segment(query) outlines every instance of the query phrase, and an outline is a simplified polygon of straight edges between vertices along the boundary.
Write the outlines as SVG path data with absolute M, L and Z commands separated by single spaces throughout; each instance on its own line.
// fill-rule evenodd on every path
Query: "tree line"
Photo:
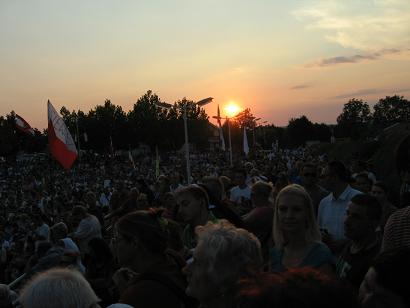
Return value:
M 60 113 L 72 135 L 83 150 L 91 150 L 99 152 L 109 152 L 112 148 L 126 150 L 135 148 L 142 144 L 148 145 L 152 149 L 157 147 L 161 150 L 178 150 L 184 145 L 184 139 L 183 108 L 187 107 L 187 118 L 189 130 L 189 141 L 199 149 L 208 149 L 210 138 L 216 138 L 217 128 L 210 124 L 208 114 L 191 100 L 184 98 L 175 102 L 172 108 L 164 109 L 158 106 L 162 102 L 158 95 L 149 90 L 137 100 L 129 112 L 125 112 L 121 106 L 113 104 L 108 98 L 102 105 L 96 106 L 87 112 L 62 107 Z M 342 113 L 338 116 L 336 125 L 329 125 L 322 123 L 313 123 L 305 115 L 290 119 L 286 127 L 278 127 L 272 124 L 266 125 L 258 125 L 257 120 L 249 108 L 244 110 L 236 117 L 229 121 L 233 149 L 238 151 L 242 148 L 243 126 L 247 127 L 248 142 L 251 147 L 257 147 L 265 149 L 272 149 L 272 143 L 277 143 L 282 147 L 295 147 L 303 145 L 310 140 L 325 142 L 330 142 L 332 134 L 337 138 L 350 138 L 355 139 L 373 136 L 386 127 L 398 122 L 410 122 L 410 102 L 401 96 L 394 95 L 380 99 L 374 106 L 372 112 L 368 103 L 362 100 L 354 98 L 350 100 L 344 105 Z M 33 152 L 40 152 L 45 150 L 47 146 L 47 128 L 42 132 L 35 130 L 34 136 L 29 136 L 15 129 L 14 118 L 14 111 L 0 118 L 0 156 L 15 155 L 18 151 Z M 228 123 L 224 120 L 223 129 L 226 145 L 228 148 Z

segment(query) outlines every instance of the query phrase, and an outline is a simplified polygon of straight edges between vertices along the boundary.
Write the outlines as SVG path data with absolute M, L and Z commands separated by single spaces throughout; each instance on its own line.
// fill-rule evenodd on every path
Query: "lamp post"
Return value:
M 191 185 L 190 159 L 189 161 L 189 142 L 188 137 L 187 116 L 187 104 L 185 103 L 183 107 L 183 117 L 184 125 L 185 145 L 186 167 L 187 179 L 187 183 Z M 212 97 L 208 97 L 197 102 L 193 104 L 200 107 L 201 107 L 211 102 L 212 102 L 213 98 Z M 161 108 L 170 109 L 174 106 L 172 104 L 164 103 L 160 102 L 162 103 L 155 103 L 155 105 Z
M 226 118 L 228 125 L 228 129 L 229 143 L 229 147 L 230 163 L 231 168 L 233 165 L 232 151 L 231 134 L 230 124 L 230 120 L 227 116 Z

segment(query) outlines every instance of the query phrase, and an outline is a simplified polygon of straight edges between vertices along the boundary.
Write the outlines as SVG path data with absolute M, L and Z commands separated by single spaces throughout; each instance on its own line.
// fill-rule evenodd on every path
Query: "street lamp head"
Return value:
M 213 98 L 212 97 L 208 97 L 208 98 L 203 99 L 197 102 L 196 101 L 196 105 L 200 106 L 201 107 L 211 102 L 212 102 Z

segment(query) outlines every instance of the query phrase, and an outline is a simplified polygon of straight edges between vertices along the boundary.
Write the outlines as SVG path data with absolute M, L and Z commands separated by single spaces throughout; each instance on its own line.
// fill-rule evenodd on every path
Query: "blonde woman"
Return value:
M 332 253 L 326 245 L 321 242 L 321 235 L 315 217 L 314 210 L 311 198 L 303 187 L 297 184 L 293 184 L 287 186 L 280 191 L 276 199 L 274 211 L 273 234 L 275 245 L 271 252 L 271 271 L 276 272 L 286 271 L 288 269 L 304 267 L 311 267 L 329 273 L 333 272 L 334 260 Z

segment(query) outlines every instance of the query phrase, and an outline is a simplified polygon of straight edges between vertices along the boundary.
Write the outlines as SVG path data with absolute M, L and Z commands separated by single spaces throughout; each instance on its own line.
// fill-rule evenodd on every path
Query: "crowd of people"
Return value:
M 213 308 L 316 307 L 410 307 L 410 299 L 410 210 L 409 191 L 401 189 L 401 196 L 391 196 L 386 182 L 363 161 L 345 162 L 329 160 L 326 155 L 317 155 L 305 148 L 255 153 L 231 166 L 223 153 L 195 153 L 191 155 L 191 179 L 186 179 L 184 160 L 178 153 L 163 153 L 160 161 L 149 155 L 140 156 L 131 162 L 125 157 L 84 154 L 72 170 L 66 171 L 44 155 L 26 161 L 4 162 L 0 164 L 0 296 L 0 307 L 68 307 L 88 308 L 93 307 L 204 307 Z M 403 180 L 403 187 L 410 187 L 407 182 Z

